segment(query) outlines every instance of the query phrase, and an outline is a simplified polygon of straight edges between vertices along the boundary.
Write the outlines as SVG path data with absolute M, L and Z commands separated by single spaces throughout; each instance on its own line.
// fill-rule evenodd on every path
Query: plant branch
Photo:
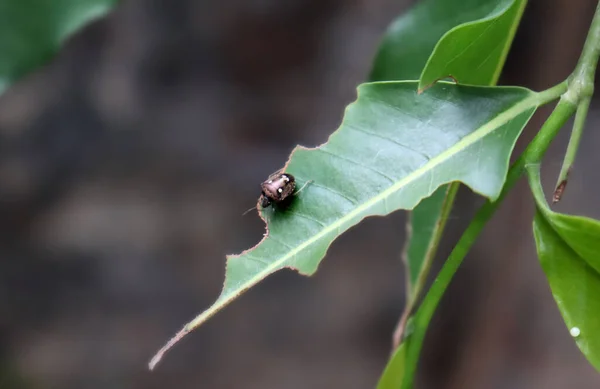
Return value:
M 549 207 L 545 197 L 541 183 L 540 170 L 540 164 L 530 164 L 526 166 L 528 183 L 532 193 L 538 210 L 543 213 L 549 211 Z
M 568 176 L 572 168 L 578 149 L 582 135 L 587 114 L 591 98 L 594 92 L 594 80 L 599 57 L 600 57 L 600 1 L 596 9 L 581 55 L 575 69 L 568 80 L 569 84 L 569 90 L 565 97 L 578 106 L 572 132 L 553 196 L 553 203 L 559 202 L 566 187 L 568 180 Z
M 582 52 L 574 71 L 569 79 L 569 91 L 565 97 L 572 98 L 574 103 L 579 102 L 582 97 L 592 97 L 594 90 L 594 79 L 597 65 L 600 54 L 600 1 L 596 9 Z
M 405 378 L 402 388 L 407 389 L 412 387 L 418 359 L 429 323 L 444 293 L 460 265 L 480 234 L 484 227 L 493 215 L 508 193 L 514 186 L 525 170 L 527 165 L 539 162 L 564 123 L 574 114 L 576 106 L 562 97 L 559 102 L 536 136 L 509 170 L 502 192 L 495 202 L 487 201 L 479 210 L 471 223 L 465 231 L 443 266 L 414 317 L 414 328 L 409 340 L 405 368 Z M 547 102 L 552 97 L 556 98 L 567 92 L 567 84 L 564 82 L 539 94 L 540 103 Z

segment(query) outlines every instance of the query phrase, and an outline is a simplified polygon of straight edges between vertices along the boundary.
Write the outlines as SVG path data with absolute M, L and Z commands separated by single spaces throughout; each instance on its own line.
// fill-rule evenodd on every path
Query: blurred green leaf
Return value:
M 567 327 L 573 336 L 576 343 L 582 352 L 593 366 L 600 372 L 600 225 L 598 221 L 586 218 L 564 215 L 546 211 L 542 212 L 538 211 L 535 217 L 533 227 L 537 250 L 541 265 L 548 279 L 555 300 Z
M 496 83 L 526 4 L 526 0 L 495 0 L 496 5 L 483 17 L 461 25 L 446 33 L 437 44 L 421 75 L 419 88 L 423 89 L 438 80 L 451 76 L 460 83 L 478 85 L 491 85 Z
M 416 82 L 365 83 L 359 87 L 357 100 L 347 108 L 340 128 L 330 136 L 328 142 L 315 149 L 295 148 L 284 170 L 294 175 L 300 184 L 312 181 L 286 208 L 266 208 L 261 214 L 268 224 L 268 235 L 254 248 L 228 258 L 224 288 L 216 302 L 186 326 L 151 362 L 152 367 L 168 348 L 187 333 L 201 324 L 245 291 L 272 273 L 284 268 L 293 268 L 306 275 L 314 273 L 333 240 L 366 217 L 376 215 L 386 215 L 398 209 L 411 209 L 440 185 L 454 181 L 461 181 L 478 193 L 492 199 L 499 195 L 505 179 L 510 155 L 517 138 L 539 103 L 539 95 L 523 88 L 491 88 L 462 86 L 440 82 L 419 96 Z
M 394 355 L 386 366 L 384 371 L 377 385 L 377 389 L 396 389 L 400 388 L 404 380 L 404 368 L 407 356 L 407 348 L 408 346 L 406 342 L 402 342 L 394 351 Z
M 440 187 L 429 197 L 423 199 L 419 205 L 413 209 L 408 223 L 410 227 L 410 233 L 408 237 L 405 259 L 409 276 L 410 288 L 409 298 L 414 297 L 415 292 L 414 288 L 422 271 L 424 271 L 423 266 L 428 256 L 432 254 L 431 249 L 432 239 L 437 225 L 440 221 L 440 217 L 449 186 L 448 184 Z
M 423 0 L 406 13 L 395 20 L 389 28 L 382 41 L 375 59 L 369 79 L 373 81 L 402 80 L 415 80 L 419 79 L 429 58 L 433 55 L 429 62 L 448 61 L 452 57 L 446 57 L 453 49 L 459 51 L 463 49 L 455 45 L 451 39 L 445 39 L 441 46 L 435 47 L 440 39 L 464 28 L 471 28 L 466 23 L 483 23 L 487 20 L 518 4 L 525 4 L 524 0 Z M 504 58 L 487 58 L 488 51 L 485 47 L 479 58 L 503 66 Z M 468 69 L 473 70 L 480 62 L 475 64 L 462 62 Z M 464 79 L 461 83 L 472 84 L 478 83 Z M 483 69 L 478 69 L 479 72 L 490 70 L 487 66 Z M 510 40 L 503 39 L 508 48 Z M 518 25 L 518 17 L 512 22 Z M 445 77 L 447 75 L 440 75 L 435 78 Z M 495 42 L 494 46 L 498 47 L 499 43 Z M 498 72 L 494 68 L 493 75 Z
M 57 52 L 63 42 L 87 23 L 104 15 L 117 4 L 118 0 L 0 0 L 0 95 L 4 92 L 12 83 L 46 62 Z

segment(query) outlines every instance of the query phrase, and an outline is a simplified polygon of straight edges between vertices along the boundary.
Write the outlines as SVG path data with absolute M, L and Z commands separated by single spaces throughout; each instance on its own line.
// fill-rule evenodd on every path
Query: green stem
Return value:
M 562 97 L 536 136 L 528 146 L 523 155 L 527 164 L 539 164 L 541 161 L 550 143 L 555 137 L 560 129 L 566 122 L 576 111 L 576 106 L 568 100 Z
M 578 149 L 582 135 L 589 107 L 590 102 L 594 92 L 594 80 L 600 52 L 600 1 L 596 9 L 580 58 L 575 69 L 569 78 L 569 92 L 564 96 L 574 104 L 578 105 L 577 111 L 570 139 L 553 196 L 553 203 L 559 202 L 567 184 L 568 176 L 573 165 Z
M 568 180 L 568 176 L 571 170 L 575 160 L 582 135 L 586 118 L 588 113 L 589 106 L 591 101 L 591 97 L 587 96 L 582 98 L 577 109 L 571 135 L 567 149 L 553 196 L 553 203 L 559 202 L 566 187 Z
M 414 329 L 409 339 L 405 369 L 405 379 L 402 387 L 406 389 L 412 388 L 418 359 L 429 323 L 445 291 L 463 260 L 475 242 L 482 230 L 504 199 L 507 193 L 511 190 L 523 173 L 527 165 L 539 163 L 550 144 L 564 124 L 575 111 L 576 107 L 568 100 L 562 98 L 559 102 L 536 136 L 528 146 L 525 151 L 511 167 L 499 198 L 494 202 L 487 201 L 479 210 L 451 253 L 428 292 L 414 318 Z M 554 95 L 554 99 L 567 90 L 565 82 L 539 94 L 542 103 Z
M 594 90 L 594 80 L 597 64 L 600 57 L 600 1 L 596 9 L 581 55 L 574 71 L 569 79 L 569 91 L 565 97 L 572 99 L 572 102 L 576 103 L 580 101 L 582 97 L 592 97 Z
M 541 183 L 540 170 L 540 164 L 530 164 L 526 166 L 527 176 L 528 182 L 535 201 L 538 210 L 544 214 L 550 211 L 548 204 L 545 197 Z

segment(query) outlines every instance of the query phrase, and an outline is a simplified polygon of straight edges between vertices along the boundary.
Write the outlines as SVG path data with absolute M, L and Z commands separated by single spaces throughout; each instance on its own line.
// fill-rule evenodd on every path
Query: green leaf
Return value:
M 548 279 L 552 293 L 567 327 L 581 351 L 595 368 L 600 372 L 600 222 L 589 218 L 560 214 L 552 211 L 546 202 L 540 180 L 540 165 L 528 166 L 529 184 L 535 199 L 537 210 L 533 225 L 536 246 L 541 265 Z
M 414 80 L 419 79 L 435 47 L 436 51 L 430 62 L 448 61 L 452 57 L 444 57 L 451 49 L 462 50 L 449 39 L 445 39 L 438 44 L 442 37 L 446 37 L 455 31 L 470 27 L 462 24 L 469 23 L 483 23 L 487 20 L 501 13 L 512 5 L 519 4 L 523 7 L 525 0 L 425 0 L 420 2 L 408 12 L 395 20 L 386 33 L 377 53 L 369 79 L 373 81 L 402 80 Z M 489 58 L 489 63 L 503 64 L 504 58 Z M 486 60 L 487 48 L 483 48 L 479 60 Z M 465 63 L 467 69 L 474 71 L 477 64 Z M 474 84 L 478 83 L 464 79 L 461 83 Z M 476 71 L 481 72 L 489 70 L 487 66 Z M 513 36 L 504 42 L 509 46 Z M 441 74 L 435 78 L 443 78 L 448 74 Z M 514 27 L 518 23 L 518 18 L 514 18 Z M 499 72 L 494 68 L 494 74 Z
M 537 250 L 541 265 L 548 279 L 555 300 L 567 327 L 572 334 L 577 345 L 592 365 L 600 372 L 600 224 L 597 220 L 538 211 L 535 217 L 533 227 Z
M 438 42 L 421 75 L 419 87 L 422 90 L 436 81 L 450 76 L 460 83 L 478 85 L 491 85 L 497 82 L 522 14 L 526 4 L 526 0 L 496 0 L 494 8 L 488 9 L 488 14 L 478 20 L 466 23 L 451 30 Z
M 504 1 L 492 0 L 463 1 L 459 0 L 424 0 L 392 24 L 378 52 L 371 76 L 375 80 L 412 79 L 421 78 L 420 85 L 427 85 L 438 79 L 454 74 L 461 83 L 489 85 L 496 84 L 525 5 L 525 0 Z M 407 303 L 403 317 L 411 313 L 420 295 L 433 260 L 458 188 L 458 183 L 440 186 L 432 196 L 424 199 L 412 212 L 408 224 L 408 235 L 404 257 L 408 274 Z M 406 376 L 404 363 L 397 363 L 396 358 L 406 359 L 405 351 L 394 353 L 381 378 L 381 382 L 390 382 Z M 481 33 L 470 37 L 477 42 L 477 50 L 470 49 L 471 42 L 465 42 L 466 35 L 481 27 L 485 28 Z M 395 341 L 399 341 L 403 328 L 398 327 L 395 334 Z M 484 41 L 492 44 L 480 48 Z M 460 40 L 467 46 L 457 45 Z M 400 347 L 407 349 L 407 345 L 403 343 Z M 406 382 L 412 382 L 411 376 Z M 407 337 L 403 342 L 409 342 Z
M 394 351 L 393 357 L 391 358 L 384 371 L 377 385 L 377 389 L 396 389 L 400 388 L 404 380 L 404 368 L 407 356 L 407 342 L 402 342 Z
M 358 100 L 347 108 L 341 127 L 331 135 L 327 143 L 315 149 L 295 148 L 284 170 L 294 175 L 300 185 L 311 181 L 287 208 L 267 208 L 261 213 L 268 226 L 268 234 L 257 246 L 238 255 L 228 257 L 225 283 L 222 293 L 213 305 L 187 325 L 151 362 L 152 367 L 169 347 L 255 284 L 274 272 L 284 268 L 293 268 L 306 275 L 314 273 L 332 241 L 367 216 L 386 215 L 398 209 L 411 209 L 439 186 L 448 182 L 461 181 L 478 193 L 492 199 L 499 195 L 507 172 L 509 157 L 517 138 L 539 103 L 539 95 L 523 88 L 491 88 L 459 86 L 447 83 L 439 83 L 424 94 L 417 94 L 417 82 L 366 83 L 358 87 Z
M 431 196 L 424 199 L 414 209 L 411 213 L 410 219 L 408 223 L 410 232 L 406 246 L 406 253 L 405 258 L 410 284 L 408 298 L 412 300 L 417 293 L 415 287 L 422 272 L 429 271 L 422 266 L 427 263 L 426 259 L 433 255 L 435 251 L 432 246 L 435 242 L 433 237 L 441 221 L 440 218 L 450 185 L 445 185 L 438 188 Z
M 545 214 L 552 227 L 564 242 L 576 252 L 595 272 L 600 274 L 600 223 L 595 220 L 583 217 L 567 215 L 553 212 L 546 212 Z
M 0 94 L 2 94 L 10 84 L 47 61 L 55 54 L 63 42 L 76 31 L 89 22 L 102 16 L 117 4 L 117 0 L 0 0 Z
M 411 10 L 397 19 L 389 28 L 376 56 L 371 74 L 371 80 L 418 79 L 421 73 L 440 80 L 453 72 L 440 65 L 451 63 L 451 70 L 460 67 L 459 75 L 461 83 L 488 85 L 495 84 L 502 68 L 525 5 L 526 0 L 427 0 L 419 3 Z M 422 203 L 413 210 L 409 224 L 410 235 L 406 251 L 406 259 L 410 283 L 407 296 L 410 306 L 420 293 L 417 279 L 422 272 L 427 273 L 445 224 L 441 218 L 443 210 L 447 211 L 451 208 L 457 188 L 455 183 L 452 187 L 440 187 L 431 197 L 423 199 Z M 455 43 L 457 37 L 470 48 L 463 52 L 463 48 Z M 478 31 L 478 35 L 469 35 Z

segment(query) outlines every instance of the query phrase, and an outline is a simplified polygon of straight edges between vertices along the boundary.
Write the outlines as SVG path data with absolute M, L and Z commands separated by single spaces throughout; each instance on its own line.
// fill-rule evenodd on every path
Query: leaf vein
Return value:
M 284 213 L 303 218 L 307 220 L 315 222 L 315 223 L 320 225 L 322 227 L 326 227 L 326 225 L 322 222 L 312 217 L 301 213 L 291 211 L 287 211 Z
M 458 53 L 451 59 L 446 63 L 448 64 L 454 62 L 457 58 L 461 56 L 471 48 L 478 41 L 485 35 L 486 35 L 488 30 L 492 28 L 498 21 L 499 20 L 497 17 L 496 19 L 487 24 L 487 25 L 483 31 L 471 41 L 468 45 L 463 48 L 463 50 Z
M 418 154 L 424 158 L 428 161 L 432 158 L 423 152 L 415 149 L 410 146 L 401 143 L 389 137 L 367 131 L 362 128 L 357 126 L 353 126 L 349 125 L 348 128 L 355 131 L 359 132 L 388 141 L 396 145 Z
M 346 200 L 354 206 L 358 205 L 357 200 L 349 198 L 349 197 L 343 194 L 328 186 L 316 183 L 317 182 L 312 182 L 311 185 L 313 185 L 317 187 L 322 188 L 328 191 L 329 192 L 334 194 Z
M 292 248 L 294 247 L 288 244 L 284 241 L 279 239 L 280 238 L 276 238 L 272 235 L 269 235 L 270 239 L 274 241 L 274 242 L 286 247 L 290 249 L 294 249 Z
M 330 151 L 323 149 L 325 148 L 320 148 L 316 150 L 318 150 L 324 153 L 328 154 L 337 158 L 348 162 L 364 168 L 373 172 L 387 179 L 390 183 L 394 183 L 396 180 L 393 178 L 387 175 L 372 167 L 363 164 L 346 157 L 342 156 Z
M 244 258 L 251 260 L 253 262 L 259 263 L 260 264 L 264 266 L 269 266 L 270 264 L 270 263 L 259 258 L 251 255 L 248 253 L 247 252 L 244 256 Z

